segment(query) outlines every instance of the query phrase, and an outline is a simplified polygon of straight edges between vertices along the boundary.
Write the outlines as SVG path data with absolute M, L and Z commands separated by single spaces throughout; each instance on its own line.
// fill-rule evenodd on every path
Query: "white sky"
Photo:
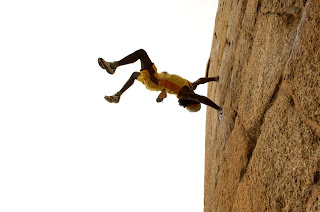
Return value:
M 203 193 L 206 107 L 197 113 L 190 113 L 178 105 L 177 98 L 171 94 L 160 104 L 155 102 L 158 93 L 149 91 L 138 81 L 122 96 L 120 104 L 110 104 L 103 99 L 104 95 L 111 95 L 118 91 L 134 71 L 139 71 L 139 63 L 121 67 L 117 71 L 115 75 L 109 75 L 98 66 L 97 58 L 101 57 L 107 60 L 118 60 L 140 48 L 145 49 L 159 70 L 179 75 L 191 81 L 204 76 L 206 64 L 210 51 L 218 0 L 163 0 L 159 1 L 143 0 L 108 0 L 74 1 L 13 0 L 0 3 L 1 38 L 0 43 L 0 89 L 1 95 L 0 126 L 0 211 L 5 212 L 17 211 L 50 212 L 90 211 L 99 212 L 165 212 L 194 212 L 203 210 Z M 206 95 L 208 87 L 203 85 L 196 90 L 199 94 Z

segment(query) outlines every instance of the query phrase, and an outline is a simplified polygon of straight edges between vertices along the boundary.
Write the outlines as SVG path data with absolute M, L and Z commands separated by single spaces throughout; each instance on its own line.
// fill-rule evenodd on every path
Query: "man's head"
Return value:
M 179 105 L 185 108 L 190 112 L 198 112 L 201 108 L 201 104 L 198 102 L 193 100 L 189 100 L 181 98 L 179 98 L 178 103 L 179 101 Z

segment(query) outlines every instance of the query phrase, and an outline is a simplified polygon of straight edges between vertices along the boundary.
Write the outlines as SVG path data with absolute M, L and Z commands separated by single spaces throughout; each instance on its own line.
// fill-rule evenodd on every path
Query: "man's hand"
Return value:
M 167 93 L 165 89 L 163 89 L 156 100 L 158 103 L 162 102 L 164 98 L 168 97 L 167 96 Z

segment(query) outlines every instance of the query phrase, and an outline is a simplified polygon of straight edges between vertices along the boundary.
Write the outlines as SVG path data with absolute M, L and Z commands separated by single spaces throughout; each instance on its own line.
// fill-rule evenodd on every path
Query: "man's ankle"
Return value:
M 115 62 L 111 62 L 110 65 L 112 69 L 117 69 L 115 68 L 119 67 L 119 65 L 117 61 L 113 61 Z
M 120 91 L 116 93 L 115 96 L 121 96 L 122 94 Z

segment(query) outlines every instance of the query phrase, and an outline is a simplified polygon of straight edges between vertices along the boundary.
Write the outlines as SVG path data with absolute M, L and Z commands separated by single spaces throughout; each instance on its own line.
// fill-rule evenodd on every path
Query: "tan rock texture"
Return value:
M 209 107 L 207 111 L 204 207 L 204 212 L 216 212 L 303 211 L 320 211 L 320 24 L 320 0 L 220 0 L 216 18 L 215 27 L 209 64 L 208 76 L 220 76 L 219 83 L 210 83 L 208 87 L 208 96 L 223 107 L 224 113 L 221 123 L 217 117 L 218 113 Z

